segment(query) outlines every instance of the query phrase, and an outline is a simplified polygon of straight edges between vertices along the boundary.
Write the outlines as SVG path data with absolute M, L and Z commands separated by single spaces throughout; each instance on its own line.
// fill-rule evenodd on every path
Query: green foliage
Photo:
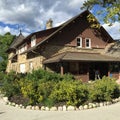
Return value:
M 37 71 L 33 71 L 33 73 L 29 73 L 28 75 L 19 74 L 15 74 L 15 72 L 11 72 L 7 74 L 0 73 L 0 80 L 3 82 L 2 91 L 7 97 L 8 95 L 9 99 L 13 101 L 21 96 L 21 101 L 23 101 L 23 103 L 21 104 L 29 105 L 27 104 L 34 105 L 40 105 L 50 106 L 48 107 L 55 105 L 64 105 L 62 104 L 78 106 L 85 103 L 92 102 L 110 101 L 114 98 L 115 98 L 119 97 L 120 93 L 120 89 L 118 85 L 116 84 L 115 80 L 108 77 L 104 77 L 100 80 L 96 80 L 95 82 L 90 84 L 86 84 L 80 81 L 76 80 L 74 80 L 72 75 L 67 74 L 63 76 L 61 76 L 58 74 L 50 73 L 43 70 L 35 70 Z M 25 103 L 24 101 L 25 99 L 26 101 Z
M 53 89 L 56 83 L 52 81 L 48 81 L 48 82 L 39 83 L 38 88 L 38 92 L 39 98 L 38 99 L 38 103 L 41 103 L 42 105 L 49 106 L 49 107 L 53 105 L 53 101 L 49 99 L 50 94 L 53 92 Z
M 45 82 L 46 81 L 56 81 L 57 82 L 63 80 L 73 80 L 74 79 L 73 75 L 69 74 L 66 74 L 62 76 L 59 74 L 46 71 L 42 69 L 40 69 L 32 71 L 32 73 L 28 73 L 26 77 L 27 79 L 32 80 L 38 80 L 36 81 L 40 80 Z
M 102 10 L 98 9 L 98 15 L 103 15 L 102 18 L 103 16 L 103 20 L 105 23 L 109 23 L 109 25 L 113 25 L 111 24 L 115 22 L 115 21 L 119 21 L 120 23 L 120 6 L 119 2 L 120 2 L 119 0 L 97 0 L 99 1 L 95 0 L 88 0 L 84 2 L 82 9 L 87 9 L 85 8 L 90 9 L 91 9 L 96 5 L 101 6 L 103 9 Z
M 53 90 L 53 91 L 50 96 L 50 100 L 51 99 L 53 100 L 55 104 L 63 103 L 64 105 L 64 103 L 68 105 L 75 105 L 77 106 L 81 104 L 86 102 L 88 97 L 88 91 L 87 86 L 80 81 L 67 81 L 63 80 L 65 81 L 61 81 L 57 84 L 56 85 Z
M 38 96 L 37 91 L 37 83 L 34 81 L 33 80 L 21 79 L 19 83 L 20 83 L 20 89 L 22 94 L 25 98 L 29 98 L 29 103 L 27 104 L 32 104 L 32 105 L 37 103 Z
M 89 89 L 90 93 L 89 96 L 90 100 L 94 102 L 94 101 L 97 102 L 106 101 L 110 101 L 114 98 L 115 98 L 119 97 L 120 93 L 120 90 L 118 85 L 115 81 L 115 80 L 108 77 L 104 77 L 100 80 L 95 81 L 95 83 L 93 83 L 90 87 L 90 91 Z
M 50 99 L 49 98 L 50 93 L 51 95 L 52 90 L 57 83 L 57 82 L 65 80 L 68 81 L 70 81 L 74 79 L 72 75 L 68 74 L 66 74 L 62 76 L 60 74 L 54 73 L 49 72 L 41 69 L 37 70 L 35 70 L 31 73 L 28 73 L 24 79 L 20 81 L 21 91 L 24 97 L 26 97 L 30 99 L 29 104 L 34 104 L 32 105 L 39 104 L 43 104 L 47 106 L 51 106 L 53 103 L 54 102 Z
M 21 81 L 20 79 L 20 84 L 21 92 L 25 98 L 29 98 L 29 102 L 28 104 L 34 105 L 38 104 L 36 105 L 43 105 L 41 104 L 47 105 L 45 104 L 50 105 L 45 102 L 48 101 L 48 97 L 51 92 L 54 85 L 54 82 L 50 81 L 46 82 L 42 82 L 38 80 L 39 81 L 33 80 L 22 79 Z
M 11 72 L 7 74 L 4 74 L 4 76 L 2 82 L 2 86 L 3 84 L 2 88 L 2 92 L 4 92 L 5 96 L 11 97 L 11 96 L 15 95 L 19 95 L 20 94 L 20 90 L 19 81 L 21 77 L 21 75 L 16 75 L 15 72 Z
M 9 32 L 7 33 L 6 34 L 2 36 L 1 34 L 0 37 L 0 56 L 2 59 L 2 61 L 0 61 L 0 71 L 5 71 L 6 69 L 7 61 L 8 57 L 8 53 L 7 55 L 6 51 L 9 47 L 13 40 L 15 36 L 10 34 Z

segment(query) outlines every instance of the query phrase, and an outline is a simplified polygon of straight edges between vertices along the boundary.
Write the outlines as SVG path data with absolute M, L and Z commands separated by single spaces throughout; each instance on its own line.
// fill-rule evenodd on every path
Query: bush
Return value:
M 39 70 L 33 70 L 32 73 L 28 73 L 26 77 L 26 79 L 33 80 L 38 80 L 36 81 L 40 80 L 44 82 L 49 81 L 55 81 L 56 82 L 64 80 L 74 80 L 74 79 L 73 75 L 69 74 L 66 74 L 62 76 L 60 74 L 56 73 L 49 72 L 42 69 L 37 69 Z
M 53 89 L 56 83 L 52 81 L 48 81 L 48 82 L 39 83 L 38 88 L 38 94 L 39 98 L 38 99 L 38 103 L 41 105 L 49 106 L 49 107 L 53 105 L 53 101 L 49 99 L 49 97 L 51 93 L 52 91 L 53 93 Z
M 89 87 L 90 88 L 89 91 L 90 91 L 89 96 L 90 101 L 94 102 L 109 101 L 110 101 L 114 98 L 115 98 L 119 97 L 120 93 L 119 87 L 117 83 L 116 84 L 115 80 L 108 77 L 104 77 L 100 80 L 98 80 L 93 83 L 94 84 Z
M 120 91 L 119 87 L 115 81 L 115 80 L 108 77 L 103 77 L 102 80 L 98 80 L 93 83 L 89 84 L 86 84 L 80 81 L 74 80 L 73 76 L 69 74 L 66 74 L 62 76 L 60 74 L 48 72 L 43 70 L 38 69 L 40 70 L 36 70 L 31 73 L 25 75 L 21 74 L 15 74 L 15 72 L 11 72 L 7 74 L 0 73 L 0 80 L 1 80 L 3 84 L 2 88 L 2 92 L 4 92 L 7 97 L 13 101 L 19 102 L 17 103 L 24 102 L 21 104 L 29 105 L 27 104 L 34 105 L 42 105 L 49 106 L 49 107 L 53 105 L 65 105 L 63 104 L 70 105 L 78 106 L 80 105 L 89 102 L 95 102 L 110 101 L 114 98 L 115 98 L 119 97 L 120 93 Z M 18 96 L 22 96 L 20 100 L 16 100 L 20 97 Z
M 0 72 L 0 86 L 2 86 L 4 81 L 4 78 L 6 74 L 4 72 Z
M 50 94 L 54 85 L 54 82 L 50 81 L 46 82 L 41 81 L 43 82 L 39 81 L 41 80 L 35 81 L 37 80 L 30 80 L 24 79 L 20 81 L 21 92 L 25 98 L 28 98 L 29 100 L 28 104 L 35 105 L 44 105 L 42 104 L 47 105 L 45 104 L 49 105 L 49 103 L 47 104 L 48 103 L 44 101 L 48 101 L 48 97 Z
M 9 74 L 4 74 L 3 80 L 2 83 L 3 87 L 2 85 L 2 92 L 6 95 L 4 96 L 10 97 L 14 95 L 19 95 L 20 93 L 19 79 L 21 78 L 21 75 L 16 75 L 15 72 L 11 71 L 13 72 L 7 73 Z
M 78 106 L 81 104 L 86 102 L 88 97 L 88 90 L 86 85 L 79 81 L 67 81 L 63 80 L 65 81 L 59 81 L 61 82 L 57 83 L 52 92 L 50 96 L 50 99 L 52 99 L 55 105 L 56 104 L 62 103 L 64 104 Z
M 29 100 L 28 104 L 29 104 L 33 105 L 37 103 L 38 96 L 37 89 L 37 85 L 38 87 L 37 82 L 37 81 L 32 80 L 28 80 L 25 78 L 26 79 L 21 79 L 20 82 L 20 88 L 21 92 L 24 97 L 24 98 L 28 98 Z

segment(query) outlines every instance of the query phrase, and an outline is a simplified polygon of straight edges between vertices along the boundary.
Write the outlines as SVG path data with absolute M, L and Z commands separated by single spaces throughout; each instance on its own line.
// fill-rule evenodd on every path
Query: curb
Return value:
M 77 111 L 91 109 L 95 108 L 100 107 L 108 106 L 114 104 L 118 102 L 120 102 L 120 97 L 112 100 L 113 101 L 109 101 L 97 103 L 90 103 L 83 105 L 78 106 L 80 107 L 70 106 L 72 105 L 66 106 L 66 105 L 55 107 L 57 106 L 52 106 L 51 108 L 44 106 L 38 107 L 40 106 L 32 106 L 30 105 L 26 106 L 26 107 L 21 104 L 17 105 L 19 104 L 14 103 L 9 101 L 7 97 L 4 97 L 2 98 L 6 105 L 9 105 L 17 108 L 29 110 L 33 110 L 48 111 Z

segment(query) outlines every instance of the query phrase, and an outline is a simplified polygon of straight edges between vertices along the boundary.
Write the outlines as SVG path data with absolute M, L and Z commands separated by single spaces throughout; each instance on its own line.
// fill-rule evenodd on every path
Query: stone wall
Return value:
M 23 54 L 18 54 L 17 62 L 13 63 L 11 63 L 11 59 L 8 61 L 7 70 L 5 71 L 10 72 L 10 70 L 14 70 L 19 73 L 20 71 L 20 64 L 25 64 L 25 68 L 26 72 L 30 72 L 31 71 L 30 64 L 31 62 L 33 67 L 32 69 L 44 68 L 43 67 L 43 63 L 42 65 L 43 60 L 55 55 L 65 52 L 69 51 L 74 52 L 82 52 L 97 53 L 103 53 L 104 51 L 104 49 L 87 49 L 75 47 L 65 46 L 63 46 L 49 45 L 48 44 L 44 46 L 44 51 L 43 49 L 40 56 L 39 54 L 39 56 L 28 59 L 27 57 L 27 53 Z M 9 56 L 9 58 L 13 56 L 14 55 L 12 52 Z
M 24 54 L 20 55 L 19 53 L 17 61 L 18 62 L 12 63 L 10 59 L 8 62 L 8 63 L 6 71 L 9 72 L 12 70 L 18 72 L 16 73 L 20 73 L 20 64 L 25 64 L 25 71 L 27 72 L 31 72 L 32 70 L 31 69 L 34 69 L 43 68 L 43 63 L 42 65 L 43 58 L 44 57 L 40 56 L 30 59 L 27 59 L 27 54 Z M 31 62 L 33 67 L 31 68 L 30 66 L 30 64 Z
M 12 51 L 8 56 L 8 61 L 7 65 L 6 72 L 10 72 L 11 69 L 12 71 L 12 66 L 11 59 L 14 55 L 14 53 Z

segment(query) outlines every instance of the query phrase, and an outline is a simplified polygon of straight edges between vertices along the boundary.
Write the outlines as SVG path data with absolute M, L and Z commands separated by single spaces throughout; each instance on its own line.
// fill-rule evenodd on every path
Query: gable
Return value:
M 83 41 L 82 43 L 84 48 L 85 46 L 85 40 L 86 38 L 90 38 L 91 42 L 91 47 L 94 48 L 105 48 L 105 46 L 109 43 L 113 42 L 113 40 L 110 35 L 106 32 L 104 28 L 102 27 L 99 29 L 94 29 L 89 26 L 91 26 L 87 19 L 87 16 L 90 14 L 92 14 L 87 10 L 76 16 L 64 23 L 60 26 L 55 29 L 56 28 L 51 28 L 54 30 L 47 35 L 45 35 L 47 31 L 47 30 L 37 32 L 30 35 L 24 40 L 28 41 L 26 40 L 31 41 L 29 40 L 34 34 L 38 35 L 37 42 L 36 46 L 32 48 L 30 46 L 30 41 L 28 44 L 28 50 L 26 52 L 33 50 L 45 43 L 46 44 L 52 45 L 67 46 L 77 46 L 77 37 L 81 37 Z M 40 35 L 44 32 L 45 32 L 43 37 Z
M 81 37 L 83 41 L 82 43 L 83 45 L 81 46 L 85 47 L 85 40 L 86 38 L 90 38 L 91 40 L 91 47 L 94 48 L 105 48 L 106 44 L 110 43 L 108 42 L 113 42 L 113 40 L 109 35 L 104 29 L 104 28 L 101 27 L 100 29 L 96 29 L 89 27 L 91 26 L 87 19 L 87 14 L 88 16 L 89 12 L 85 12 L 84 14 L 79 16 L 73 20 L 63 28 L 57 32 L 54 36 L 50 37 L 48 41 L 49 41 L 49 44 L 53 45 L 70 46 L 77 46 L 77 38 L 80 37 Z
M 9 51 L 11 49 L 16 49 L 16 48 L 24 39 L 25 38 L 22 34 L 21 32 L 19 35 L 19 36 L 16 37 L 12 43 L 7 51 Z

